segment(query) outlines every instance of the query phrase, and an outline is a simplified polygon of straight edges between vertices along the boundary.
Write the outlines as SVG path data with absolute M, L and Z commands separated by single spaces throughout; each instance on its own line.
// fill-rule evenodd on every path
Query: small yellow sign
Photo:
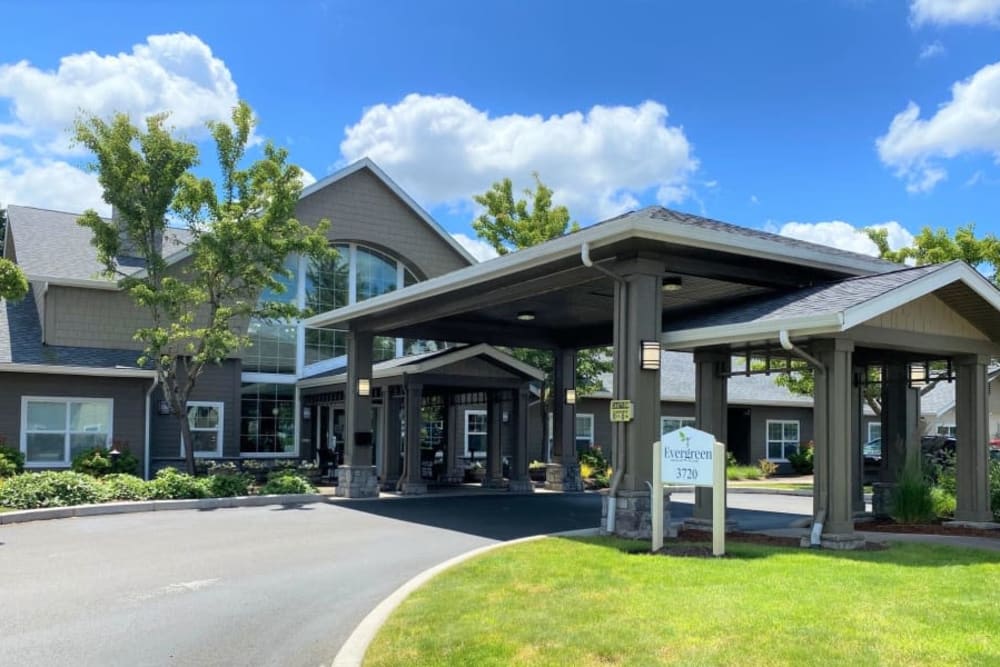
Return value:
M 633 402 L 629 400 L 612 400 L 610 403 L 610 422 L 628 422 L 632 420 L 634 415 L 633 408 Z

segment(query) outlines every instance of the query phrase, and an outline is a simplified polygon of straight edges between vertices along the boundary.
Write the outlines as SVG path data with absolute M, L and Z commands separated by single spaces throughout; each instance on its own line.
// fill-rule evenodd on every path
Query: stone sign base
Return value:
M 853 550 L 863 548 L 865 544 L 865 540 L 863 536 L 857 533 L 849 533 L 845 534 L 823 534 L 820 539 L 820 547 L 824 549 L 839 550 Z M 800 546 L 807 548 L 812 546 L 811 541 L 811 536 L 807 534 L 801 538 Z
M 616 498 L 614 535 L 632 539 L 652 539 L 652 518 L 650 496 L 650 491 L 628 491 L 618 490 Z M 669 537 L 677 536 L 675 532 L 671 532 L 670 521 L 670 492 L 664 489 L 663 512 L 664 536 Z M 610 498 L 608 490 L 601 491 L 602 499 L 602 509 L 601 530 L 602 534 L 608 535 L 607 526 Z
M 711 532 L 713 528 L 713 523 L 711 519 L 692 518 L 684 520 L 683 529 Z M 727 519 L 725 522 L 725 533 L 736 532 L 739 528 L 738 524 L 735 520 Z
M 377 474 L 374 466 L 339 466 L 338 471 L 338 484 L 336 488 L 336 496 L 350 498 L 371 498 L 378 497 L 379 493 Z
M 545 489 L 549 490 L 567 492 L 583 492 L 583 483 L 580 474 L 580 467 L 578 463 L 571 463 L 569 464 L 547 464 L 546 471 Z

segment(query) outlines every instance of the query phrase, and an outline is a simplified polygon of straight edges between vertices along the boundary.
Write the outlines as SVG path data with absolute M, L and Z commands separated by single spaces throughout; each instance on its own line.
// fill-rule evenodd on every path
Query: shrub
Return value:
M 240 470 L 236 463 L 229 461 L 221 462 L 213 461 L 209 461 L 205 470 L 206 474 L 215 476 L 224 475 L 222 476 L 239 474 Z
M 0 436 L 0 478 L 22 473 L 24 469 L 25 456 L 20 450 L 7 445 L 5 440 Z M 5 471 L 14 471 L 5 474 Z
M 582 462 L 580 464 L 580 471 L 581 479 L 589 479 L 593 478 L 594 474 L 594 470 L 593 466 L 588 463 Z
M 116 457 L 111 455 L 109 449 L 102 447 L 98 447 L 82 452 L 74 457 L 71 466 L 73 471 L 82 473 L 97 477 L 102 477 L 109 474 L 124 474 L 135 475 L 138 465 L 138 459 L 129 451 L 128 444 L 123 442 L 113 442 L 113 448 L 120 453 Z
M 765 478 L 771 477 L 777 472 L 778 468 L 777 464 L 767 459 L 761 458 L 758 462 L 758 467 L 762 476 Z
M 1000 461 L 991 461 L 989 473 L 990 488 L 991 508 L 995 519 L 1000 521 Z
M 239 473 L 231 474 L 215 474 L 210 476 L 207 481 L 209 495 L 213 497 L 227 497 L 244 496 L 249 495 L 252 479 L 250 475 Z
M 814 445 L 811 441 L 801 445 L 799 451 L 789 454 L 788 459 L 794 471 L 799 474 L 803 475 L 812 474 L 814 467 L 813 463 L 814 451 Z
M 151 496 L 152 491 L 149 483 L 133 475 L 121 473 L 114 473 L 106 476 L 101 479 L 103 499 L 107 501 L 137 501 L 148 500 Z
M 890 514 L 894 520 L 900 523 L 919 523 L 929 521 L 935 517 L 935 509 L 931 491 L 931 485 L 925 477 L 920 456 L 910 456 L 906 462 L 901 472 L 897 483 L 891 494 L 891 509 Z
M 59 507 L 93 503 L 102 501 L 102 490 L 98 481 L 91 476 L 71 471 L 47 471 L 18 475 L 6 480 L 0 488 L 0 505 L 15 509 L 30 509 L 48 507 Z
M 733 453 L 727 451 L 726 456 L 726 464 L 727 468 L 730 467 L 734 467 L 739 465 L 738 461 Z
M 208 496 L 208 485 L 206 481 L 168 467 L 157 472 L 155 479 L 149 482 L 150 492 L 150 497 L 154 499 L 189 499 L 204 498 Z
M 536 460 L 532 460 L 529 464 L 529 470 L 542 470 L 546 469 L 547 465 L 546 463 Z
M 735 465 L 726 468 L 726 476 L 727 480 L 757 480 L 762 478 L 763 474 L 760 468 L 756 466 L 747 466 Z
M 607 474 L 608 467 L 608 463 L 601 449 L 597 445 L 593 445 L 579 453 L 579 462 L 590 466 L 595 474 L 600 473 Z
M 952 494 L 940 487 L 931 487 L 931 497 L 934 514 L 938 517 L 953 517 L 956 507 L 956 497 Z
M 268 482 L 258 491 L 262 495 L 272 495 L 295 494 L 314 493 L 315 489 L 303 478 L 289 472 L 283 474 L 271 475 Z

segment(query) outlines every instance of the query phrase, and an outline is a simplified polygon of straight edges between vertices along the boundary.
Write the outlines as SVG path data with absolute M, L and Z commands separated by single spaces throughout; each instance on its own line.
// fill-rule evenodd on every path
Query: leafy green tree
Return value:
M 532 246 L 579 230 L 579 225 L 572 221 L 566 206 L 553 206 L 551 189 L 544 185 L 537 173 L 533 173 L 535 189 L 525 189 L 523 199 L 515 199 L 511 180 L 507 178 L 493 184 L 486 193 L 474 197 L 475 201 L 486 209 L 473 223 L 473 227 L 479 237 L 486 241 L 501 255 Z M 581 395 L 601 388 L 600 375 L 612 370 L 611 353 L 607 348 L 578 350 L 576 372 L 576 389 Z M 542 423 L 542 442 L 548 442 L 548 422 L 546 415 L 552 404 L 552 378 L 554 359 L 551 350 L 518 348 L 511 351 L 516 358 L 543 371 L 546 375 L 540 388 L 544 409 L 540 411 Z
M 74 138 L 96 156 L 93 167 L 104 190 L 104 200 L 115 208 L 118 219 L 108 222 L 89 209 L 77 222 L 93 232 L 93 243 L 107 275 L 113 277 L 147 316 L 149 324 L 138 329 L 134 338 L 144 346 L 139 364 L 152 364 L 181 430 L 188 472 L 194 473 L 194 445 L 187 417 L 187 402 L 203 371 L 251 343 L 246 331 L 248 319 L 280 320 L 302 315 L 295 305 L 267 299 L 264 295 L 282 293 L 289 271 L 283 265 L 289 254 L 303 254 L 321 260 L 330 253 L 325 235 L 326 222 L 313 229 L 301 224 L 292 216 L 301 190 L 301 169 L 287 163 L 287 151 L 266 143 L 261 158 L 242 169 L 248 140 L 255 122 L 250 107 L 241 101 L 232 111 L 232 124 L 214 122 L 207 124 L 215 142 L 220 171 L 219 183 L 195 176 L 191 170 L 199 161 L 197 146 L 173 137 L 166 125 L 166 113 L 146 118 L 145 131 L 133 125 L 125 114 L 118 114 L 108 122 L 92 115 L 77 119 Z M 168 263 L 161 252 L 163 234 L 169 233 L 168 222 L 183 224 L 190 236 L 186 260 Z M 123 251 L 145 259 L 143 271 L 129 273 L 117 262 Z
M 0 258 L 0 298 L 16 301 L 22 299 L 27 293 L 29 286 L 27 279 L 22 270 L 16 264 L 5 258 Z M 6 233 L 7 221 L 7 212 L 5 208 L 0 208 L 0 248 L 3 248 Z

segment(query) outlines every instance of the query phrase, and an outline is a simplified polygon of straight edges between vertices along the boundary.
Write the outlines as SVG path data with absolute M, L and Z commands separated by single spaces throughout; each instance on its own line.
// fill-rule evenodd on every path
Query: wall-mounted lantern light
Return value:
M 928 365 L 923 363 L 909 364 L 909 383 L 911 387 L 922 387 L 926 385 L 928 381 Z
M 565 403 L 568 405 L 575 405 L 576 401 L 576 390 L 571 388 L 565 390 Z
M 357 392 L 358 396 L 365 397 L 370 396 L 371 388 L 370 379 L 366 378 L 359 378 L 357 381 Z
M 304 420 L 310 420 L 311 418 L 311 406 L 304 406 L 302 410 L 302 416 Z
M 641 341 L 641 369 L 646 370 L 660 370 L 661 347 L 659 341 Z
M 167 415 L 171 414 L 171 408 L 169 403 L 166 399 L 158 400 L 157 407 L 157 413 L 160 415 Z

